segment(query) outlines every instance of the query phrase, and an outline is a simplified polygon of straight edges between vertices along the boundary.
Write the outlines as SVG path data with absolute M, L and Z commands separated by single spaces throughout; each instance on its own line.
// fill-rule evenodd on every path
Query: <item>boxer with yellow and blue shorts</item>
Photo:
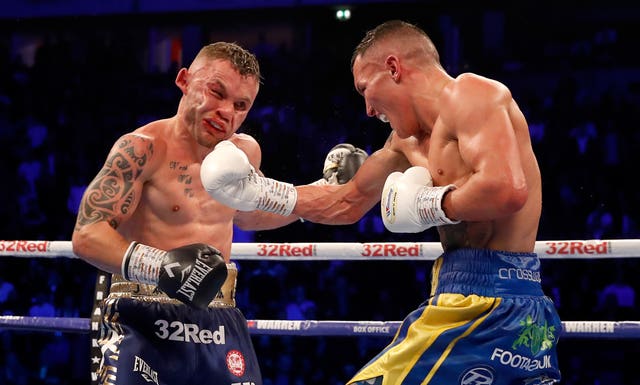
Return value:
M 561 322 L 551 299 L 544 295 L 541 286 L 539 257 L 533 253 L 517 253 L 478 249 L 461 249 L 446 252 L 436 260 L 433 267 L 431 297 L 405 318 L 391 343 L 359 371 L 347 384 L 360 385 L 539 385 L 557 383 L 560 378 L 556 348 L 561 327 Z

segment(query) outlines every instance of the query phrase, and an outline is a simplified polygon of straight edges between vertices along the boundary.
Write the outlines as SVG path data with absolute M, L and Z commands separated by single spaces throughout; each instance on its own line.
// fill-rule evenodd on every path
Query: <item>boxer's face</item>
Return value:
M 183 90 L 184 94 L 185 115 L 193 135 L 200 144 L 211 148 L 223 140 L 229 139 L 238 129 L 245 119 L 256 98 L 259 88 L 259 80 L 252 76 L 241 76 L 228 61 L 219 59 L 204 59 L 193 63 L 185 75 L 186 85 Z
M 395 110 L 400 99 L 391 73 L 383 62 L 377 61 L 373 58 L 368 56 L 358 56 L 354 62 L 353 69 L 354 85 L 357 91 L 364 97 L 366 112 L 368 116 L 377 118 L 383 122 L 390 124 L 392 128 L 402 137 L 402 127 L 401 116 Z

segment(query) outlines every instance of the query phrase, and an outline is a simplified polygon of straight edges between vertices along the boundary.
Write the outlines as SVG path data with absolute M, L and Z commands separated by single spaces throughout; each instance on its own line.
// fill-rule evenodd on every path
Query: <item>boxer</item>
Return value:
M 254 137 L 237 132 L 245 120 L 258 93 L 261 77 L 259 65 L 255 56 L 235 43 L 217 42 L 202 47 L 188 68 L 181 68 L 176 75 L 175 84 L 182 94 L 175 115 L 152 121 L 121 136 L 113 145 L 103 165 L 83 194 L 72 238 L 73 252 L 82 259 L 111 275 L 111 289 L 106 300 L 94 311 L 101 320 L 92 325 L 99 329 L 98 353 L 91 361 L 101 363 L 91 381 L 103 385 L 157 384 L 187 385 L 204 383 L 262 385 L 262 376 L 243 313 L 236 307 L 234 298 L 237 270 L 230 259 L 234 225 L 249 231 L 283 226 L 299 219 L 297 215 L 281 216 L 258 211 L 242 212 L 212 198 L 200 182 L 201 167 L 226 167 L 228 160 L 222 158 L 219 165 L 203 164 L 204 159 L 219 143 L 230 143 L 245 156 L 254 172 L 260 175 L 261 149 Z M 351 175 L 341 164 L 350 164 L 348 154 L 340 155 L 348 145 L 342 145 L 331 157 L 333 166 L 326 169 L 327 185 Z
M 427 33 L 417 26 L 400 20 L 389 20 L 368 31 L 354 50 L 351 60 L 354 88 L 363 97 L 366 114 L 391 127 L 389 138 L 382 148 L 372 153 L 348 182 L 338 186 L 295 186 L 256 175 L 232 146 L 222 143 L 213 150 L 212 157 L 222 154 L 238 162 L 208 174 L 206 190 L 214 197 L 239 210 L 264 210 L 287 215 L 292 213 L 308 220 L 325 224 L 349 224 L 357 221 L 378 203 L 385 227 L 392 232 L 421 234 L 435 229 L 445 252 L 433 264 L 430 297 L 405 319 L 393 341 L 348 381 L 349 385 L 465 385 L 552 384 L 561 381 L 556 350 L 561 323 L 552 300 L 541 291 L 539 257 L 533 253 L 542 209 L 541 173 L 531 143 L 527 120 L 506 85 L 474 73 L 448 74 L 440 61 L 439 53 Z

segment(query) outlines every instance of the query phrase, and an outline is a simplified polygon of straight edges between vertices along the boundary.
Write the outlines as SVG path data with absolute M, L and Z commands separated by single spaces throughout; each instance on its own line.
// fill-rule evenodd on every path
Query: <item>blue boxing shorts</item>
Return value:
M 364 385 L 542 385 L 558 383 L 560 378 L 556 348 L 562 325 L 552 300 L 544 295 L 541 287 L 540 262 L 536 254 L 507 252 L 478 249 L 461 249 L 443 253 L 433 265 L 431 298 L 405 318 L 391 343 L 359 371 L 347 384 Z
M 235 385 L 262 385 L 261 373 L 244 316 L 235 305 L 234 294 L 237 271 L 234 266 L 229 266 L 229 276 L 217 298 L 205 309 L 198 309 L 179 303 L 154 289 L 151 293 L 146 285 L 127 282 L 118 277 L 112 285 L 112 290 L 103 307 L 104 311 L 98 344 L 103 355 L 98 375 L 100 385 L 175 385 L 212 384 Z

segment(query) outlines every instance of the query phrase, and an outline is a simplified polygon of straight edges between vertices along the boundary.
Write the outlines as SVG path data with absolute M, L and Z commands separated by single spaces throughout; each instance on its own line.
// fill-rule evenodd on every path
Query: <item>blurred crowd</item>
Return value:
M 3 187 L 0 191 L 0 239 L 70 240 L 80 198 L 117 137 L 149 121 L 174 114 L 180 94 L 173 82 L 179 62 L 162 69 L 149 59 L 151 47 L 143 46 L 153 26 L 138 26 L 133 36 L 129 29 L 87 27 L 78 32 L 70 26 L 51 28 L 50 21 L 26 26 L 17 22 L 1 28 L 0 51 L 0 136 Z M 520 38 L 507 30 L 503 49 L 465 50 L 465 29 L 454 24 L 448 28 L 462 28 L 462 41 L 446 40 L 450 34 L 440 30 L 442 63 L 453 73 L 471 70 L 497 79 L 509 86 L 527 117 L 543 177 L 544 201 L 539 240 L 599 239 L 640 239 L 640 195 L 635 185 L 635 166 L 640 164 L 640 115 L 640 67 L 628 53 L 626 29 L 605 23 L 585 26 L 535 45 L 521 37 L 526 49 L 511 41 Z M 256 137 L 262 147 L 264 174 L 300 185 L 319 179 L 324 156 L 333 145 L 347 141 L 370 152 L 382 146 L 389 132 L 383 124 L 366 117 L 363 103 L 352 87 L 348 63 L 352 48 L 363 33 L 360 29 L 333 44 L 320 44 L 323 35 L 339 36 L 342 27 L 308 21 L 301 29 L 307 34 L 285 44 L 268 40 L 274 33 L 267 31 L 243 43 L 258 55 L 265 78 L 257 102 L 242 130 Z M 399 320 L 425 300 L 429 289 L 430 261 L 359 262 L 287 262 L 283 261 L 239 261 L 237 302 L 249 319 Z M 640 320 L 638 301 L 640 259 L 543 261 L 543 283 L 547 294 L 553 298 L 563 320 Z M 90 317 L 96 270 L 76 259 L 4 258 L 0 260 L 0 315 Z M 297 337 L 255 336 L 254 340 L 267 385 L 342 384 L 390 340 L 377 337 Z M 86 384 L 89 380 L 89 337 L 85 334 L 0 330 L 0 384 Z M 630 360 L 640 352 L 634 340 L 562 340 L 559 346 L 564 384 L 640 384 Z M 259 232 L 236 232 L 234 242 L 350 242 L 437 241 L 435 230 L 418 235 L 391 234 L 385 230 L 375 208 L 359 223 L 347 226 L 328 226 L 297 222 L 282 229 Z M 19 36 L 39 37 L 31 55 L 25 55 Z M 202 43 L 216 34 L 201 32 Z M 452 44 L 464 53 L 451 55 Z

